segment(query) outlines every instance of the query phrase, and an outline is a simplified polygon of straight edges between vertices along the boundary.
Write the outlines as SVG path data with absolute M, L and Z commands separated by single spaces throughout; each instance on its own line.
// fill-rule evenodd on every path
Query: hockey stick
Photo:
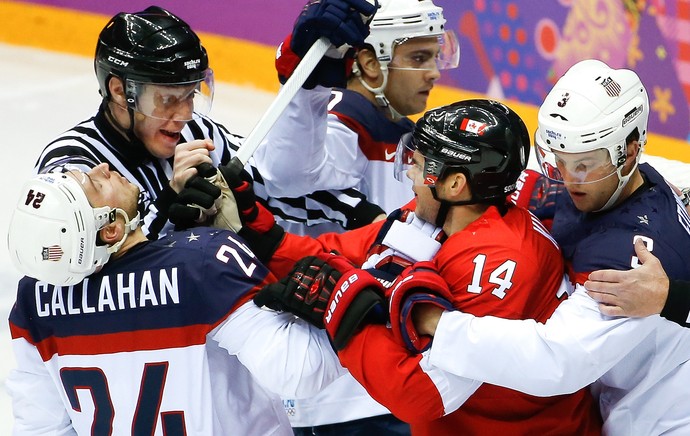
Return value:
M 300 89 L 326 52 L 331 45 L 329 40 L 325 37 L 321 37 L 313 44 L 305 55 L 301 60 L 290 77 L 282 87 L 274 100 L 238 149 L 235 157 L 228 163 L 227 167 L 233 168 L 238 174 L 241 171 L 260 144 L 297 92 Z

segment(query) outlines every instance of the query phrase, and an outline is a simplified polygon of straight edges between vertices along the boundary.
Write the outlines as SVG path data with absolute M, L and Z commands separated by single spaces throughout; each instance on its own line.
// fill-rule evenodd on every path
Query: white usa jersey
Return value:
M 342 229 L 330 227 L 325 231 L 339 231 L 361 227 L 372 221 L 370 205 L 378 205 L 386 215 L 403 206 L 413 198 L 410 180 L 397 181 L 394 176 L 394 162 L 396 149 L 401 136 L 412 131 L 414 124 L 407 117 L 395 122 L 388 120 L 384 112 L 359 93 L 345 89 L 331 89 L 318 86 L 312 90 L 300 89 L 264 140 L 254 156 L 256 167 L 262 175 L 267 194 L 285 201 L 304 202 L 308 205 L 312 202 L 330 207 L 333 215 L 342 214 Z M 319 216 L 313 213 L 304 217 L 304 222 L 310 226 L 319 223 Z M 317 235 L 315 231 L 308 231 L 309 235 Z

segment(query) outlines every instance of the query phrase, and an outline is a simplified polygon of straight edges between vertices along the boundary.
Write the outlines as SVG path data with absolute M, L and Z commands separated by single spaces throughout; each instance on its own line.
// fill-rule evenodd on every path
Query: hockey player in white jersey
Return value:
M 327 231 L 338 232 L 363 226 L 396 210 L 413 198 L 411 183 L 406 179 L 402 182 L 395 180 L 393 168 L 396 148 L 401 137 L 412 131 L 414 124 L 407 116 L 425 111 L 429 94 L 442 69 L 457 67 L 459 54 L 456 35 L 447 29 L 442 9 L 429 0 L 378 0 L 380 5 L 369 25 L 369 34 L 364 44 L 353 48 L 332 40 L 333 47 L 276 123 L 254 155 L 268 195 L 293 198 L 297 202 L 311 203 L 318 200 L 344 216 L 342 226 L 305 216 L 303 226 L 280 222 L 290 233 L 316 235 Z M 384 407 L 374 401 L 356 381 L 346 376 L 312 399 L 286 399 L 286 407 L 297 434 L 322 434 L 337 431 L 347 434 L 353 432 L 398 434 L 407 432 Z M 286 79 L 317 34 L 303 32 L 304 21 L 298 18 L 293 33 L 279 46 L 276 66 L 281 79 Z M 319 7 L 347 8 L 350 0 L 322 0 Z M 365 195 L 367 202 L 354 207 L 348 193 Z M 320 12 L 314 9 L 308 19 L 318 20 Z M 387 420 L 393 422 L 387 430 L 384 426 Z M 332 17 L 324 13 L 323 22 Z M 313 26 L 317 31 L 326 26 Z
M 9 319 L 17 365 L 5 382 L 13 402 L 14 434 L 144 435 L 291 435 L 292 431 L 278 394 L 285 396 L 310 396 L 343 373 L 325 333 L 291 316 L 258 309 L 251 300 L 256 291 L 275 279 L 234 232 L 200 227 L 149 242 L 142 231 L 137 208 L 139 189 L 103 163 L 86 173 L 77 170 L 40 174 L 25 183 L 9 228 L 10 256 L 19 270 L 30 276 L 20 280 L 17 298 Z
M 429 0 L 380 0 L 380 6 L 369 25 L 370 32 L 363 46 L 333 48 L 278 120 L 255 154 L 256 164 L 263 177 L 268 195 L 310 202 L 320 200 L 345 215 L 344 229 L 352 229 L 367 224 L 378 214 L 388 214 L 412 199 L 410 183 L 397 181 L 392 177 L 395 150 L 401 136 L 412 131 L 413 123 L 407 116 L 425 111 L 430 92 L 441 75 L 440 70 L 458 66 L 459 53 L 457 39 L 453 31 L 447 29 L 442 9 Z M 293 32 L 279 47 L 276 64 L 281 79 L 289 77 L 307 45 L 299 20 Z M 327 190 L 342 190 L 364 194 L 370 204 L 378 205 L 380 209 L 350 206 L 348 197 Z M 343 231 L 342 227 L 309 227 L 316 222 L 305 217 L 306 228 L 286 227 L 293 233 L 321 234 L 325 231 Z M 344 0 L 324 0 L 321 4 L 348 3 Z

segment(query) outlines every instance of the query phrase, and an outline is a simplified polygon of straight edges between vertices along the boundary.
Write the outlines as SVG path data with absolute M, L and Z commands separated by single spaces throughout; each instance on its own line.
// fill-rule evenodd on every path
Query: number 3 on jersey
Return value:
M 639 235 L 635 235 L 633 238 L 633 246 L 638 239 L 641 239 L 645 245 L 648 251 L 652 252 L 653 250 L 654 241 L 651 238 Z M 642 265 L 638 257 L 634 255 L 631 260 L 631 267 L 636 268 Z
M 513 287 L 512 279 L 517 263 L 512 260 L 506 260 L 489 274 L 488 282 L 497 286 L 493 289 L 492 294 L 502 300 L 506 295 L 506 291 Z M 467 292 L 478 294 L 483 291 L 481 281 L 484 274 L 484 270 L 487 256 L 483 254 L 479 254 L 472 260 L 475 266 L 473 271 L 472 282 L 468 285 Z

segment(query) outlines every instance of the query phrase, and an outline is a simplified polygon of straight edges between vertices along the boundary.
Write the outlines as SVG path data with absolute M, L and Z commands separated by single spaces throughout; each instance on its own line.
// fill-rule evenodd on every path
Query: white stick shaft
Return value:
M 274 100 L 237 151 L 236 157 L 245 165 L 289 103 L 307 79 L 326 52 L 331 45 L 327 38 L 321 37 L 314 43 L 302 59 L 290 77 L 282 87 Z

